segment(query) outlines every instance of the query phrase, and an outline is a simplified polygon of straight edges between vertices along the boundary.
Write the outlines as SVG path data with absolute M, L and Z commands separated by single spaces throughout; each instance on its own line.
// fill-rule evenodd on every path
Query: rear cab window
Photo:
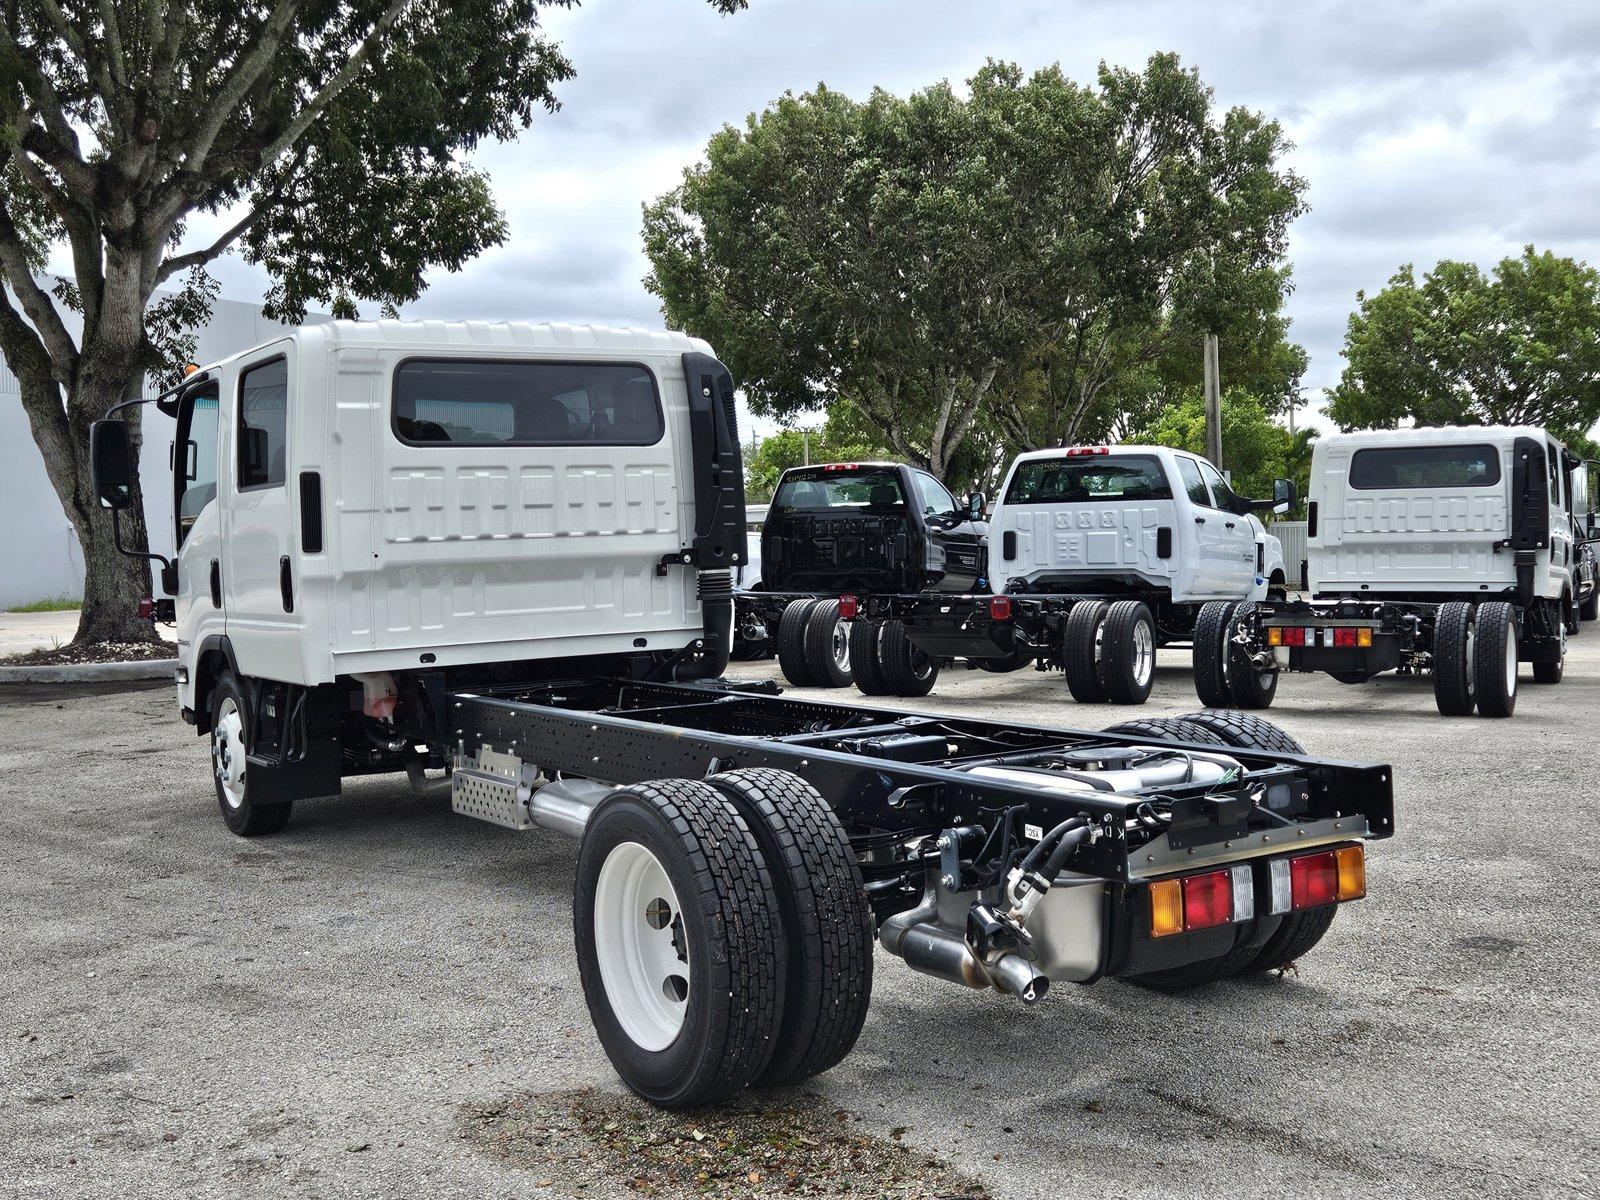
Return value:
M 1348 473 L 1349 487 L 1361 490 L 1453 488 L 1494 486 L 1501 481 L 1500 455 L 1495 447 L 1485 444 L 1368 447 L 1354 451 Z
M 664 421 L 656 381 L 648 368 L 637 363 L 443 359 L 408 359 L 396 366 L 393 389 L 393 429 L 400 441 L 414 445 L 450 444 L 468 446 L 655 445 L 664 435 Z
M 890 512 L 903 512 L 906 506 L 906 497 L 896 472 L 882 468 L 850 469 L 819 467 L 786 473 L 774 497 L 772 508 L 779 512 L 805 512 L 839 510 Z
M 1029 460 L 1019 463 L 1009 480 L 1003 502 L 1008 505 L 1093 503 L 1126 501 L 1137 502 L 1172 499 L 1172 490 L 1159 459 L 1152 455 L 1134 454 L 1105 454 Z

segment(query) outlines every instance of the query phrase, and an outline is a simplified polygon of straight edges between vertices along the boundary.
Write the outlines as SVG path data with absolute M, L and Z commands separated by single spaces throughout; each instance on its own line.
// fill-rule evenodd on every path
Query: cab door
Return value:
M 223 480 L 226 497 L 222 577 L 230 637 L 240 669 L 250 676 L 299 683 L 298 625 L 291 534 L 291 503 L 288 495 L 291 363 L 286 342 L 241 361 L 232 376 L 223 378 L 223 398 L 232 419 L 233 445 Z
M 1251 593 L 1256 575 L 1256 543 L 1252 524 L 1236 511 L 1239 506 L 1237 498 L 1219 472 L 1208 461 L 1198 460 L 1197 465 L 1212 495 L 1212 509 L 1197 514 L 1197 520 L 1204 521 L 1205 542 L 1209 543 L 1211 559 L 1207 569 L 1213 571 L 1219 595 L 1231 598 L 1243 598 Z
M 1548 526 L 1550 531 L 1550 581 L 1545 593 L 1549 599 L 1559 599 L 1563 594 L 1576 595 L 1575 564 L 1576 548 L 1573 529 L 1570 477 L 1565 469 L 1562 449 L 1553 441 L 1547 440 L 1546 449 L 1550 510 Z
M 222 637 L 227 631 L 221 588 L 222 525 L 218 486 L 220 465 L 219 384 L 212 382 L 187 392 L 180 402 L 172 458 L 174 482 L 175 550 L 178 581 L 175 609 L 177 636 L 184 662 L 194 661 L 187 648 L 198 647 L 210 637 Z

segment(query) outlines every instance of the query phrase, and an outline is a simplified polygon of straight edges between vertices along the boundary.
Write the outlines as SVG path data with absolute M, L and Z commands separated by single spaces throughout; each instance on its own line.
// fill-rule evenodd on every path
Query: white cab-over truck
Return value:
M 1016 670 L 1033 662 L 1039 670 L 1062 669 L 1073 697 L 1082 702 L 1143 703 L 1153 687 L 1156 649 L 1191 639 L 1201 607 L 1214 600 L 1240 601 L 1285 595 L 1287 586 L 1281 546 L 1254 513 L 1287 510 L 1294 500 L 1290 482 L 1278 480 L 1272 500 L 1241 499 L 1207 459 L 1161 445 L 1076 446 L 1028 453 L 1012 462 L 989 524 L 988 569 L 995 594 L 878 596 L 846 603 L 851 612 L 860 608 L 882 631 L 855 633 L 887 645 L 907 638 L 920 654 L 928 690 L 941 662 L 961 658 L 990 671 Z M 856 684 L 871 694 L 877 681 L 860 667 L 856 665 Z
M 1305 954 L 1325 933 L 1340 905 L 1365 894 L 1364 841 L 1393 833 L 1390 769 L 1312 759 L 1282 731 L 1247 714 L 1205 713 L 1088 732 L 811 702 L 719 679 L 731 646 L 731 571 L 743 556 L 745 512 L 731 377 L 705 344 L 677 334 L 534 325 L 340 322 L 308 328 L 198 371 L 155 402 L 176 417 L 174 561 L 162 557 L 160 616 L 179 625 L 178 705 L 209 743 L 216 801 L 230 830 L 251 837 L 282 830 L 297 803 L 338 793 L 345 775 L 404 771 L 419 788 L 448 787 L 456 812 L 516 830 L 537 828 L 577 837 L 574 917 L 576 970 L 602 1046 L 627 1084 L 656 1104 L 682 1107 L 819 1074 L 851 1051 L 870 1000 L 874 940 L 924 974 L 1036 1003 L 1053 983 L 1120 977 L 1168 990 L 1273 968 Z M 91 432 L 97 494 L 114 515 L 132 501 L 128 425 L 114 415 Z
M 1308 573 L 1312 599 L 1306 602 L 1208 606 L 1201 616 L 1195 651 L 1197 691 L 1205 703 L 1255 709 L 1270 704 L 1280 671 L 1323 671 L 1345 683 L 1360 684 L 1385 671 L 1432 675 L 1438 709 L 1448 715 L 1510 716 L 1515 708 L 1519 662 L 1531 663 L 1535 682 L 1560 682 L 1568 636 L 1595 613 L 1592 545 L 1597 533 L 1587 497 L 1587 466 L 1542 428 L 1481 426 L 1360 432 L 1326 437 L 1315 445 L 1308 509 Z

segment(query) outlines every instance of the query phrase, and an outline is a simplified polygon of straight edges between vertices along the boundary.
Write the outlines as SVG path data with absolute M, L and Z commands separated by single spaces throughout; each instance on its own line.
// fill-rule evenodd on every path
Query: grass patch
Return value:
M 61 596 L 44 598 L 8 608 L 6 612 L 17 613 L 38 613 L 75 611 L 81 607 L 81 598 Z

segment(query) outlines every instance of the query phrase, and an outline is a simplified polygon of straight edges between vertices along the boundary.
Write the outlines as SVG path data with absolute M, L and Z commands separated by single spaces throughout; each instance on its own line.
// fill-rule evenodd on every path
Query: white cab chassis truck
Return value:
M 928 976 L 1037 1003 L 1052 984 L 1119 977 L 1170 990 L 1272 968 L 1304 955 L 1365 887 L 1364 841 L 1393 833 L 1390 768 L 1316 760 L 1279 729 L 1247 714 L 1213 712 L 1081 731 L 803 701 L 719 680 L 731 643 L 730 571 L 743 556 L 745 512 L 731 377 L 703 343 L 675 334 L 523 324 L 338 323 L 307 328 L 198 371 L 155 402 L 176 417 L 174 559 L 160 558 L 166 595 L 152 607 L 179 627 L 178 700 L 184 717 L 208 740 L 216 802 L 230 830 L 248 838 L 282 830 L 296 804 L 338 793 L 345 775 L 403 771 L 417 788 L 449 790 L 455 811 L 514 830 L 542 829 L 576 838 L 574 957 L 598 1037 L 625 1083 L 659 1106 L 689 1106 L 817 1075 L 852 1050 L 870 1001 L 874 941 Z M 132 498 L 129 426 L 114 414 L 91 431 L 97 495 L 115 518 Z
M 1009 469 L 989 525 L 988 564 L 995 595 L 846 597 L 846 609 L 865 611 L 881 649 L 909 642 L 922 670 L 897 673 L 925 685 L 911 693 L 857 663 L 856 682 L 863 692 L 926 694 L 941 664 L 959 658 L 988 671 L 1061 669 L 1073 697 L 1081 702 L 1144 703 L 1153 687 L 1156 648 L 1190 640 L 1203 605 L 1213 601 L 1237 602 L 1287 594 L 1281 545 L 1254 514 L 1264 510 L 1287 511 L 1294 498 L 1289 481 L 1277 481 L 1273 500 L 1241 499 L 1206 459 L 1167 446 L 1072 446 L 1019 455 Z M 874 637 L 859 621 L 855 636 Z
M 1595 519 L 1586 499 L 1588 467 L 1541 428 L 1480 426 L 1358 432 L 1316 442 L 1308 509 L 1308 575 L 1312 599 L 1306 602 L 1208 606 L 1201 614 L 1195 649 L 1196 690 L 1206 704 L 1258 709 L 1271 703 L 1280 671 L 1322 671 L 1345 683 L 1360 684 L 1385 671 L 1432 675 L 1438 710 L 1447 715 L 1510 716 L 1515 709 L 1519 663 L 1531 663 L 1536 683 L 1561 681 L 1567 637 L 1594 615 L 1593 550 Z

